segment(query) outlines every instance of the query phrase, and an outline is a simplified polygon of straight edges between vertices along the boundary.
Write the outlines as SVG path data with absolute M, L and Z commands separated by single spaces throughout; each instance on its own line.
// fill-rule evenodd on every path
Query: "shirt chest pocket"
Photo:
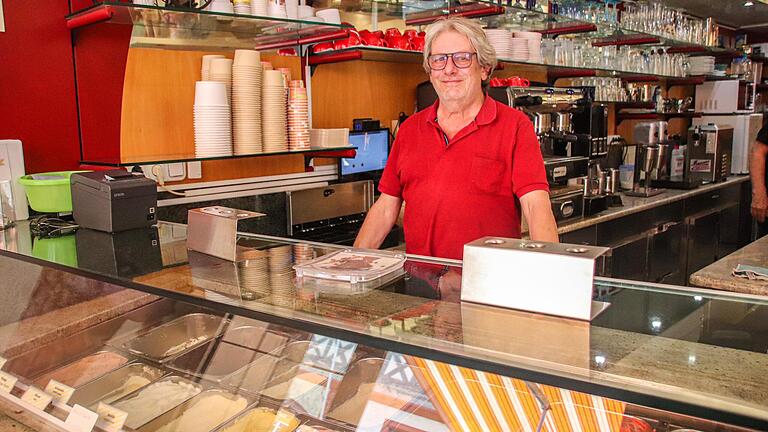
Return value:
M 507 196 L 512 196 L 512 189 L 511 180 L 507 175 L 507 167 L 505 163 L 501 161 L 478 156 L 474 156 L 471 164 L 470 176 L 473 187 L 477 192 Z

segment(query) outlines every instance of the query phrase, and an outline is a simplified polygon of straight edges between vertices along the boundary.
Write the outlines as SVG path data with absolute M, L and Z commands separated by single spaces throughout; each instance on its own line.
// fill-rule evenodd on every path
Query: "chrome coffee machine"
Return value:
M 730 172 L 733 141 L 733 128 L 719 127 L 714 124 L 692 126 L 688 131 L 687 145 L 689 156 L 687 173 L 692 180 L 707 183 L 717 182 L 725 180 Z

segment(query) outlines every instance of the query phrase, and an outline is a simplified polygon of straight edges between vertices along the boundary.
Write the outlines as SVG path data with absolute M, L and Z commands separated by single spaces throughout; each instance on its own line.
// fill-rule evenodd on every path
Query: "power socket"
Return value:
M 198 179 L 202 178 L 202 166 L 201 161 L 191 161 L 187 163 L 187 178 L 192 179 Z

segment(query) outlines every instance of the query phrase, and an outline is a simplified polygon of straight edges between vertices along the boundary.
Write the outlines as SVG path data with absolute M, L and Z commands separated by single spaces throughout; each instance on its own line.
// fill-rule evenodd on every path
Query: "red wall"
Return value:
M 68 2 L 64 0 L 3 0 L 6 32 L 0 34 L 0 139 L 21 139 L 24 147 L 26 169 L 28 173 L 76 169 L 80 158 L 72 48 L 69 31 L 66 27 L 64 18 L 69 12 Z

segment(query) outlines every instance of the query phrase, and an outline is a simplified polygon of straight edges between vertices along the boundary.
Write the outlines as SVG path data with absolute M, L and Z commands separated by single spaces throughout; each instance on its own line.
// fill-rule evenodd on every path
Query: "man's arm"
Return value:
M 750 154 L 750 171 L 752 186 L 752 194 L 751 211 L 752 215 L 757 221 L 762 223 L 766 220 L 766 216 L 768 209 L 768 195 L 766 189 L 766 158 L 768 155 L 768 144 L 758 141 L 754 141 Z
M 393 227 L 399 215 L 403 199 L 382 193 L 378 200 L 374 204 L 369 211 L 354 243 L 354 247 L 361 248 L 378 249 Z
M 520 201 L 523 213 L 528 225 L 530 238 L 533 240 L 558 243 L 559 239 L 557 232 L 557 227 L 555 219 L 551 209 L 551 205 L 548 192 L 541 190 L 534 190 L 520 197 Z

